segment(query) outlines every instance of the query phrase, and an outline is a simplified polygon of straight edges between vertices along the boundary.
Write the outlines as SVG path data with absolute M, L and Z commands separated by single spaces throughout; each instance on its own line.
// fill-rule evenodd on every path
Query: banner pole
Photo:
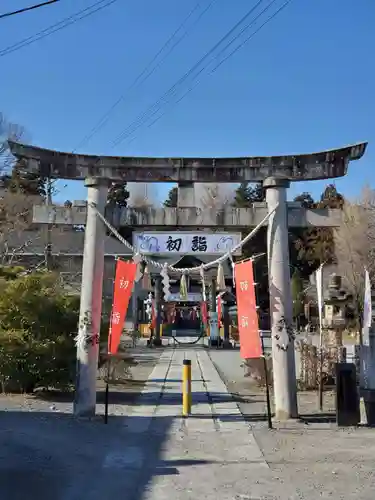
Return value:
M 265 378 L 266 392 L 267 414 L 268 428 L 271 429 L 273 428 L 272 423 L 271 405 L 270 398 L 270 392 L 268 376 L 267 363 L 266 357 L 265 356 L 264 341 L 262 332 L 260 332 L 261 343 L 262 349 L 262 353 L 264 368 Z
M 111 334 L 112 336 L 111 328 L 113 309 L 115 294 L 116 273 L 117 267 L 117 263 L 120 259 L 115 255 L 115 275 L 113 280 L 112 295 L 112 301 L 110 317 L 110 323 L 108 339 L 108 347 L 107 370 L 106 376 L 105 399 L 104 423 L 108 424 L 108 417 L 109 395 L 109 384 L 110 366 L 111 352 L 110 354 L 111 344 Z
M 105 398 L 105 406 L 104 423 L 107 424 L 108 422 L 108 417 L 109 397 L 109 381 L 110 373 L 111 357 L 109 353 L 107 361 L 107 372 L 106 379 Z
M 267 415 L 268 429 L 273 429 L 272 420 L 271 406 L 270 393 L 269 380 L 268 376 L 267 361 L 265 355 L 265 351 L 263 333 L 260 329 L 259 331 L 258 329 L 261 342 L 261 346 L 263 361 L 264 371 L 265 375 L 266 397 L 267 411 Z M 257 314 L 258 320 L 259 322 L 258 307 L 258 294 L 257 285 L 258 281 L 257 280 L 255 264 L 253 262 L 253 277 L 254 283 L 253 282 L 254 289 L 255 303 Z

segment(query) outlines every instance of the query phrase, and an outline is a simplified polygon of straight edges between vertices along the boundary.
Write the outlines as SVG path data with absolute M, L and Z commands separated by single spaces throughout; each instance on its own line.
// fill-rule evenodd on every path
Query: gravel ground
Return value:
M 80 423 L 71 418 L 72 403 L 55 398 L 45 399 L 17 396 L 0 398 L 0 498 L 6 500 L 20 500 L 26 498 L 42 500 L 104 500 L 107 484 L 116 484 L 120 490 L 132 492 L 138 480 L 133 470 L 102 469 L 108 453 L 118 448 L 122 453 L 114 461 L 135 460 L 140 449 L 157 454 L 163 446 L 164 436 L 139 434 L 125 430 L 123 416 L 135 402 L 136 397 L 163 350 L 146 349 L 141 347 L 132 351 L 137 364 L 131 368 L 133 381 L 121 386 L 111 387 L 110 425 L 103 425 L 102 417 L 90 422 Z M 316 412 L 317 394 L 299 393 L 300 412 L 306 416 L 306 422 L 289 422 L 275 425 L 274 431 L 268 430 L 265 420 L 265 393 L 249 384 L 249 379 L 244 379 L 237 353 L 211 350 L 211 356 L 250 424 L 256 440 L 270 468 L 266 472 L 253 475 L 251 467 L 243 479 L 249 486 L 249 495 L 232 496 L 237 500 L 295 499 L 316 500 L 316 498 L 373 500 L 375 485 L 375 474 L 373 464 L 375 453 L 375 431 L 366 428 L 350 429 L 339 429 L 326 417 L 332 417 L 333 394 L 325 394 L 325 416 Z M 167 428 L 170 424 L 165 417 L 158 425 Z M 99 400 L 102 396 L 103 384 L 98 383 Z M 133 414 L 130 419 L 142 419 L 141 415 Z M 98 414 L 104 408 L 98 404 Z M 262 491 L 266 496 L 258 495 Z
M 133 379 L 125 384 L 111 386 L 110 411 L 109 425 L 104 425 L 102 415 L 105 406 L 98 403 L 97 410 L 98 418 L 88 421 L 80 422 L 72 417 L 72 397 L 63 397 L 58 394 L 43 395 L 43 397 L 13 395 L 15 396 L 0 396 L 0 500 L 89 500 L 105 500 L 107 484 L 115 479 L 123 482 L 126 488 L 135 481 L 131 473 L 126 476 L 102 469 L 110 450 L 118 448 L 120 443 L 125 443 L 129 449 L 146 447 L 143 436 L 134 436 L 126 430 L 124 416 L 137 397 L 160 355 L 162 351 L 139 348 L 130 351 L 137 364 L 131 367 Z M 103 401 L 103 383 L 98 381 L 98 399 Z M 131 420 L 138 420 L 142 417 L 130 416 Z
M 115 413 L 118 415 L 126 414 L 129 406 L 131 405 L 142 390 L 144 384 L 158 360 L 162 350 L 148 349 L 143 346 L 135 348 L 128 348 L 126 355 L 130 362 L 130 366 L 131 378 L 127 380 L 122 379 L 121 382 L 114 382 L 110 384 L 110 413 Z M 58 392 L 39 392 L 34 395 L 0 395 L 0 411 L 30 411 L 57 412 L 67 414 L 71 414 L 73 410 L 73 394 L 62 394 Z M 102 379 L 98 379 L 97 386 L 97 415 L 104 414 L 104 401 L 105 383 Z M 106 373 L 106 369 L 101 369 L 100 374 Z
M 373 465 L 375 454 L 375 430 L 363 427 L 339 429 L 334 422 L 334 394 L 330 392 L 324 395 L 324 413 L 317 411 L 317 394 L 310 392 L 300 392 L 298 396 L 300 413 L 303 420 L 298 422 L 292 421 L 281 424 L 274 422 L 274 430 L 268 430 L 266 419 L 266 404 L 265 391 L 258 388 L 244 377 L 238 352 L 213 351 L 210 355 L 228 388 L 236 400 L 242 413 L 250 423 L 255 437 L 271 469 L 273 477 L 281 484 L 272 498 L 291 498 L 311 500 L 318 498 L 371 500 L 374 496 L 375 482 L 375 473 Z M 285 496 L 285 491 L 292 483 L 295 496 Z M 252 500 L 251 496 L 246 500 Z

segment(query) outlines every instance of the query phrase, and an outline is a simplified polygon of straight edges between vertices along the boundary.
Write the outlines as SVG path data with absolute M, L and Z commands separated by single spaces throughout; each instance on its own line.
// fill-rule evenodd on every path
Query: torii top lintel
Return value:
M 84 179 L 88 177 L 96 177 L 116 181 L 139 182 L 216 182 L 229 183 L 262 181 L 271 176 L 279 176 L 293 181 L 327 179 L 346 176 L 349 162 L 362 158 L 368 143 L 360 143 L 342 148 L 314 153 L 282 156 L 227 158 L 160 158 L 99 156 L 64 153 L 9 141 L 10 150 L 18 160 L 24 163 L 25 170 L 32 172 L 38 172 L 43 176 L 64 179 Z

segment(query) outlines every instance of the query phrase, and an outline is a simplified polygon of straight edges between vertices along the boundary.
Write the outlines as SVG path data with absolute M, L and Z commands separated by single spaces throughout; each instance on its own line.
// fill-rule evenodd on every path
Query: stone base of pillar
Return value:
M 162 345 L 162 339 L 160 338 L 153 338 L 152 341 L 152 346 L 157 347 L 161 347 Z
M 361 390 L 362 399 L 361 397 L 361 424 L 366 425 L 370 427 L 375 427 L 375 389 Z
M 224 341 L 223 339 L 222 348 L 225 349 L 232 349 L 233 347 L 232 342 L 231 344 L 230 340 L 225 339 Z

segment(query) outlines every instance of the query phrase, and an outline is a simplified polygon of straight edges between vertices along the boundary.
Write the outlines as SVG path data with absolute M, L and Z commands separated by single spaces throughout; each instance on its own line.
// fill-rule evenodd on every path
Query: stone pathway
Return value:
M 142 446 L 130 447 L 125 446 L 108 454 L 103 464 L 106 470 L 124 468 L 124 472 L 130 468 L 133 474 L 138 476 L 139 485 L 144 491 L 135 497 L 150 500 L 162 500 L 171 497 L 182 499 L 210 498 L 221 499 L 233 499 L 237 493 L 247 495 L 249 491 L 248 482 L 249 476 L 257 477 L 268 470 L 268 466 L 249 428 L 210 359 L 206 351 L 200 348 L 184 350 L 180 348 L 175 350 L 166 350 L 150 376 L 139 398 L 138 403 L 125 421 L 125 429 L 134 436 L 147 437 Z M 181 384 L 183 358 L 192 360 L 192 415 L 185 420 L 181 415 L 182 405 Z

